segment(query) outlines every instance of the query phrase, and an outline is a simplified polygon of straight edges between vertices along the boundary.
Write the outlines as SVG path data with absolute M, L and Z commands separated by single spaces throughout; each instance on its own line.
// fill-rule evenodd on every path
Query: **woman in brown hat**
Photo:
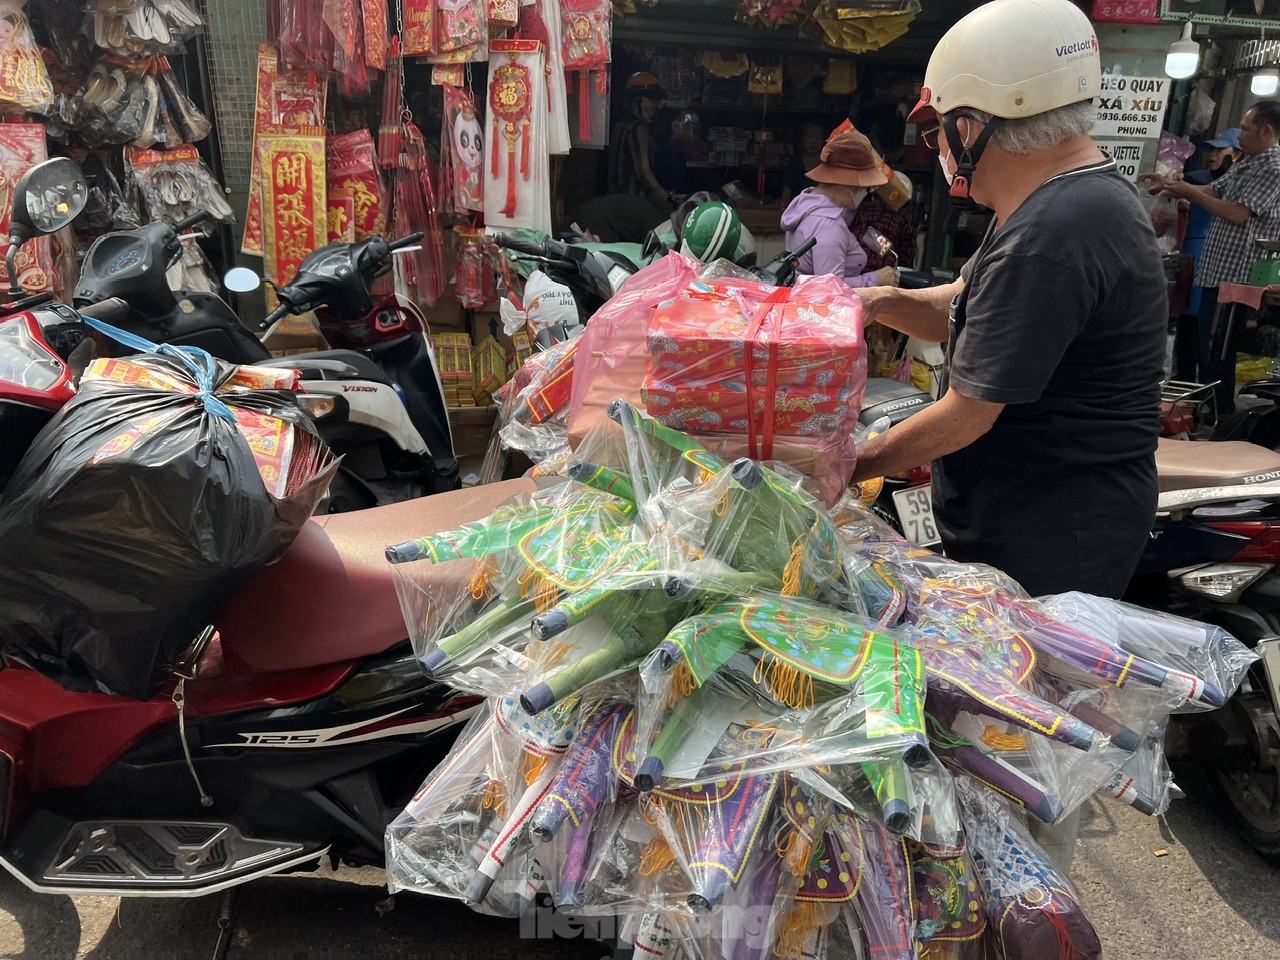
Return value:
M 798 269 L 801 274 L 837 275 L 852 287 L 898 285 L 896 268 L 885 267 L 864 275 L 868 255 L 848 228 L 858 206 L 867 195 L 868 188 L 888 183 L 885 165 L 864 135 L 856 131 L 844 131 L 829 139 L 821 153 L 821 162 L 805 175 L 817 184 L 799 194 L 788 206 L 781 219 L 788 248 L 793 250 L 811 238 L 816 238 L 816 246 L 801 258 Z

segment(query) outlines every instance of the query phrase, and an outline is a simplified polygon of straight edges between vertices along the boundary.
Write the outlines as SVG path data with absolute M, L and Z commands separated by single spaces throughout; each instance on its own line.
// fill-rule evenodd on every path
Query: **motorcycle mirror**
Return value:
M 68 226 L 83 211 L 88 199 L 88 188 L 84 177 L 78 166 L 69 158 L 56 158 L 35 165 L 21 177 L 14 189 L 10 222 L 10 235 L 21 243 L 35 236 L 52 234 Z
M 254 270 L 244 267 L 234 267 L 225 274 L 223 281 L 225 288 L 234 293 L 246 293 L 251 292 L 259 288 L 262 282 L 261 278 Z

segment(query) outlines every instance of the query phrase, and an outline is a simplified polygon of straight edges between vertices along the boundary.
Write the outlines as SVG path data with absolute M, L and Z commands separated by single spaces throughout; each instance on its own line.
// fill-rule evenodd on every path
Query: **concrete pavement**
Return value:
M 1280 957 L 1280 871 L 1254 854 L 1208 811 L 1192 801 L 1176 802 L 1166 821 L 1154 821 L 1118 805 L 1095 800 L 1087 806 L 1074 875 L 1109 960 L 1269 960 Z M 241 889 L 235 902 L 228 960 L 404 960 L 597 960 L 605 951 L 594 942 L 521 940 L 517 923 L 478 916 L 457 905 L 401 893 L 390 911 L 378 870 L 348 871 L 263 880 Z M 100 897 L 39 897 L 7 877 L 0 879 L 0 960 L 210 960 L 217 940 L 220 899 L 124 901 Z

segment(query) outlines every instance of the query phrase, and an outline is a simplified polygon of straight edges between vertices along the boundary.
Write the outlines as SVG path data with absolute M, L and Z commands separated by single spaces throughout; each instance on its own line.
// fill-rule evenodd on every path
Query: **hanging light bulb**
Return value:
M 1265 68 L 1252 75 L 1250 88 L 1253 95 L 1261 97 L 1268 97 L 1276 94 L 1280 87 L 1280 70 L 1273 68 Z
M 1194 75 L 1199 65 L 1200 51 L 1199 45 L 1192 37 L 1193 24 L 1189 21 L 1184 26 L 1182 37 L 1169 46 L 1165 65 L 1165 74 L 1174 79 L 1185 79 Z

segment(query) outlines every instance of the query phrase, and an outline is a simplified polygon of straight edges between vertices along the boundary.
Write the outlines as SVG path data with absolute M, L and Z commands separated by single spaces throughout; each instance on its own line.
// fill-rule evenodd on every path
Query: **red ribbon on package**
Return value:
M 775 404 L 778 372 L 778 347 L 782 331 L 781 314 L 774 316 L 774 307 L 789 300 L 791 288 L 779 288 L 766 298 L 761 310 L 751 324 L 744 346 L 749 415 L 748 420 L 749 455 L 753 459 L 772 460 L 774 432 Z M 765 394 L 761 411 L 755 413 L 755 348 L 765 323 L 770 317 L 774 318 L 772 334 L 767 343 L 767 356 Z M 763 433 L 761 444 L 757 443 L 757 433 Z

